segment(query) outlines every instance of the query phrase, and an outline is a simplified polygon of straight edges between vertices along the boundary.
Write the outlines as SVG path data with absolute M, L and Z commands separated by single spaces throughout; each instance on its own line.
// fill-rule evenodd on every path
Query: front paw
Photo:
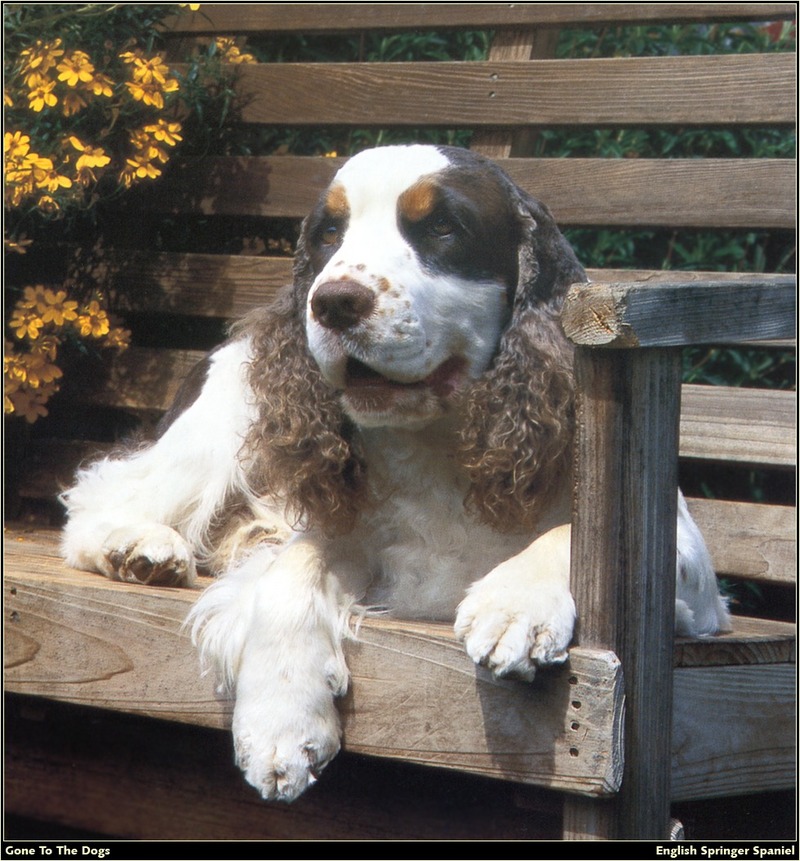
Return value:
M 127 582 L 163 586 L 191 586 L 196 578 L 196 568 L 192 552 L 183 538 L 174 530 L 162 524 L 148 524 L 144 526 L 123 527 L 113 531 L 104 542 L 103 551 L 107 572 L 111 577 Z
M 271 695 L 263 693 L 252 701 L 238 697 L 234 712 L 233 729 L 236 763 L 241 768 L 248 783 L 258 791 L 264 799 L 285 802 L 293 801 L 315 782 L 323 769 L 339 751 L 341 732 L 339 718 L 332 693 L 328 688 L 319 690 L 314 694 L 307 690 L 302 697 L 290 687 L 274 690 Z
M 474 585 L 458 609 L 455 624 L 455 633 L 464 643 L 467 653 L 476 663 L 488 667 L 496 676 L 513 676 L 532 682 L 539 666 L 563 663 L 568 657 L 567 650 L 573 634 L 576 613 L 573 599 L 567 588 L 551 584 L 541 587 L 527 581 L 515 586 L 493 582 L 488 579 Z

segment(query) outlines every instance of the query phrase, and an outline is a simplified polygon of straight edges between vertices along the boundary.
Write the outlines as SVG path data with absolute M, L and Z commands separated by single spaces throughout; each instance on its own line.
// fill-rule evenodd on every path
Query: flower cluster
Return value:
M 157 178 L 172 149 L 181 141 L 181 122 L 161 115 L 169 106 L 169 98 L 181 88 L 160 55 L 146 56 L 139 48 L 119 52 L 116 56 L 126 74 L 115 79 L 109 74 L 115 57 L 104 56 L 106 71 L 99 71 L 93 58 L 84 50 L 66 48 L 60 37 L 49 41 L 39 40 L 21 51 L 13 69 L 4 103 L 10 111 L 4 142 L 6 186 L 5 205 L 14 209 L 30 203 L 46 213 L 56 213 L 67 203 L 78 203 L 109 174 L 119 187 L 128 187 L 136 181 Z M 70 118 L 73 133 L 68 134 L 63 119 Z M 63 126 L 66 133 L 56 133 Z
M 192 145 L 200 152 L 206 129 L 220 130 L 229 117 L 237 65 L 256 61 L 231 39 L 219 38 L 210 42 L 206 52 L 193 53 L 183 78 L 169 67 L 162 49 L 165 20 L 177 11 L 173 4 L 15 4 L 4 16 L 6 47 L 4 54 L 4 147 L 6 250 L 21 253 L 51 230 L 51 220 L 66 226 L 96 224 L 81 213 L 135 185 L 158 179 L 191 128 Z M 47 413 L 47 401 L 59 389 L 69 353 L 85 352 L 87 346 L 125 348 L 130 334 L 111 321 L 104 297 L 79 279 L 65 289 L 29 284 L 46 276 L 34 274 L 17 286 L 6 285 L 6 336 L 4 340 L 5 412 L 33 422 Z M 194 12 L 199 4 L 179 4 Z
M 76 338 L 93 340 L 98 346 L 125 349 L 128 345 L 130 332 L 113 324 L 99 296 L 83 304 L 68 298 L 66 290 L 53 290 L 42 285 L 24 287 L 22 297 L 15 303 L 8 326 L 11 337 L 4 341 L 4 413 L 18 415 L 31 423 L 47 413 L 46 402 L 58 391 L 63 372 L 56 362 L 61 345 Z
M 236 65 L 245 64 L 253 64 L 257 62 L 254 56 L 248 53 L 242 53 L 240 48 L 236 44 L 234 39 L 230 37 L 215 37 L 215 47 L 221 58 L 222 62 Z

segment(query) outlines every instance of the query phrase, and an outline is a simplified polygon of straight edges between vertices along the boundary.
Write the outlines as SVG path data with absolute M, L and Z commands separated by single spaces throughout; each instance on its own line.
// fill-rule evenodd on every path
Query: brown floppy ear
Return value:
M 567 288 L 573 283 L 586 280 L 586 275 L 546 207 L 508 181 L 509 191 L 520 220 L 522 238 L 519 246 L 518 277 L 510 322 L 500 340 L 498 353 L 491 367 L 478 379 L 468 394 L 465 425 L 462 431 L 460 460 L 471 482 L 465 501 L 467 508 L 496 529 L 506 531 L 534 528 L 554 495 L 562 488 L 569 474 L 574 423 L 574 390 L 572 374 L 572 349 L 560 326 L 560 311 Z
M 257 491 L 276 495 L 285 500 L 288 514 L 298 525 L 317 527 L 330 534 L 343 533 L 352 528 L 367 496 L 366 469 L 355 428 L 342 410 L 334 393 L 323 379 L 307 347 L 305 324 L 305 302 L 313 273 L 301 239 L 296 256 L 294 287 L 280 294 L 272 305 L 254 312 L 245 321 L 241 329 L 252 339 L 254 357 L 249 369 L 249 381 L 258 403 L 258 419 L 251 427 L 244 451 L 252 463 L 251 480 Z

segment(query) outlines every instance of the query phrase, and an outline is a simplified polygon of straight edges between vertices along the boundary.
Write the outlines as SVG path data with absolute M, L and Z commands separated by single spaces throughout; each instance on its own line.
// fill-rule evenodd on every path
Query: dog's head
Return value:
M 296 279 L 304 307 L 308 347 L 328 383 L 341 394 L 343 409 L 360 425 L 419 425 L 441 416 L 490 365 L 498 352 L 501 336 L 515 315 L 532 306 L 558 303 L 567 284 L 583 278 L 582 271 L 546 209 L 516 187 L 493 163 L 467 150 L 417 145 L 387 147 L 365 151 L 344 164 L 305 223 L 297 256 Z
M 300 519 L 336 531 L 351 525 L 369 497 L 365 463 L 360 451 L 359 428 L 382 426 L 420 428 L 447 414 L 456 416 L 459 440 L 454 454 L 470 481 L 465 504 L 486 521 L 505 530 L 534 524 L 554 487 L 563 485 L 572 426 L 571 352 L 557 318 L 567 286 L 586 277 L 547 209 L 516 186 L 495 163 L 463 149 L 432 146 L 394 146 L 361 152 L 343 166 L 304 223 L 296 255 L 294 289 L 249 326 L 256 351 L 249 378 L 261 404 L 261 419 L 250 433 L 250 447 L 261 464 L 263 486 L 283 492 Z

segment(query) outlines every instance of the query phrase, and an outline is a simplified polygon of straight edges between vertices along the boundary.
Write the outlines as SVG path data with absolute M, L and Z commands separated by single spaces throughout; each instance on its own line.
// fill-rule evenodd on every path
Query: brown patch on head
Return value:
M 325 199 L 325 208 L 330 215 L 341 218 L 346 218 L 349 214 L 349 204 L 344 186 L 339 183 L 335 183 L 330 186 L 327 192 Z
M 424 177 L 400 194 L 398 202 L 399 214 L 409 221 L 415 223 L 430 215 L 436 205 L 439 195 L 438 183 L 431 177 Z

